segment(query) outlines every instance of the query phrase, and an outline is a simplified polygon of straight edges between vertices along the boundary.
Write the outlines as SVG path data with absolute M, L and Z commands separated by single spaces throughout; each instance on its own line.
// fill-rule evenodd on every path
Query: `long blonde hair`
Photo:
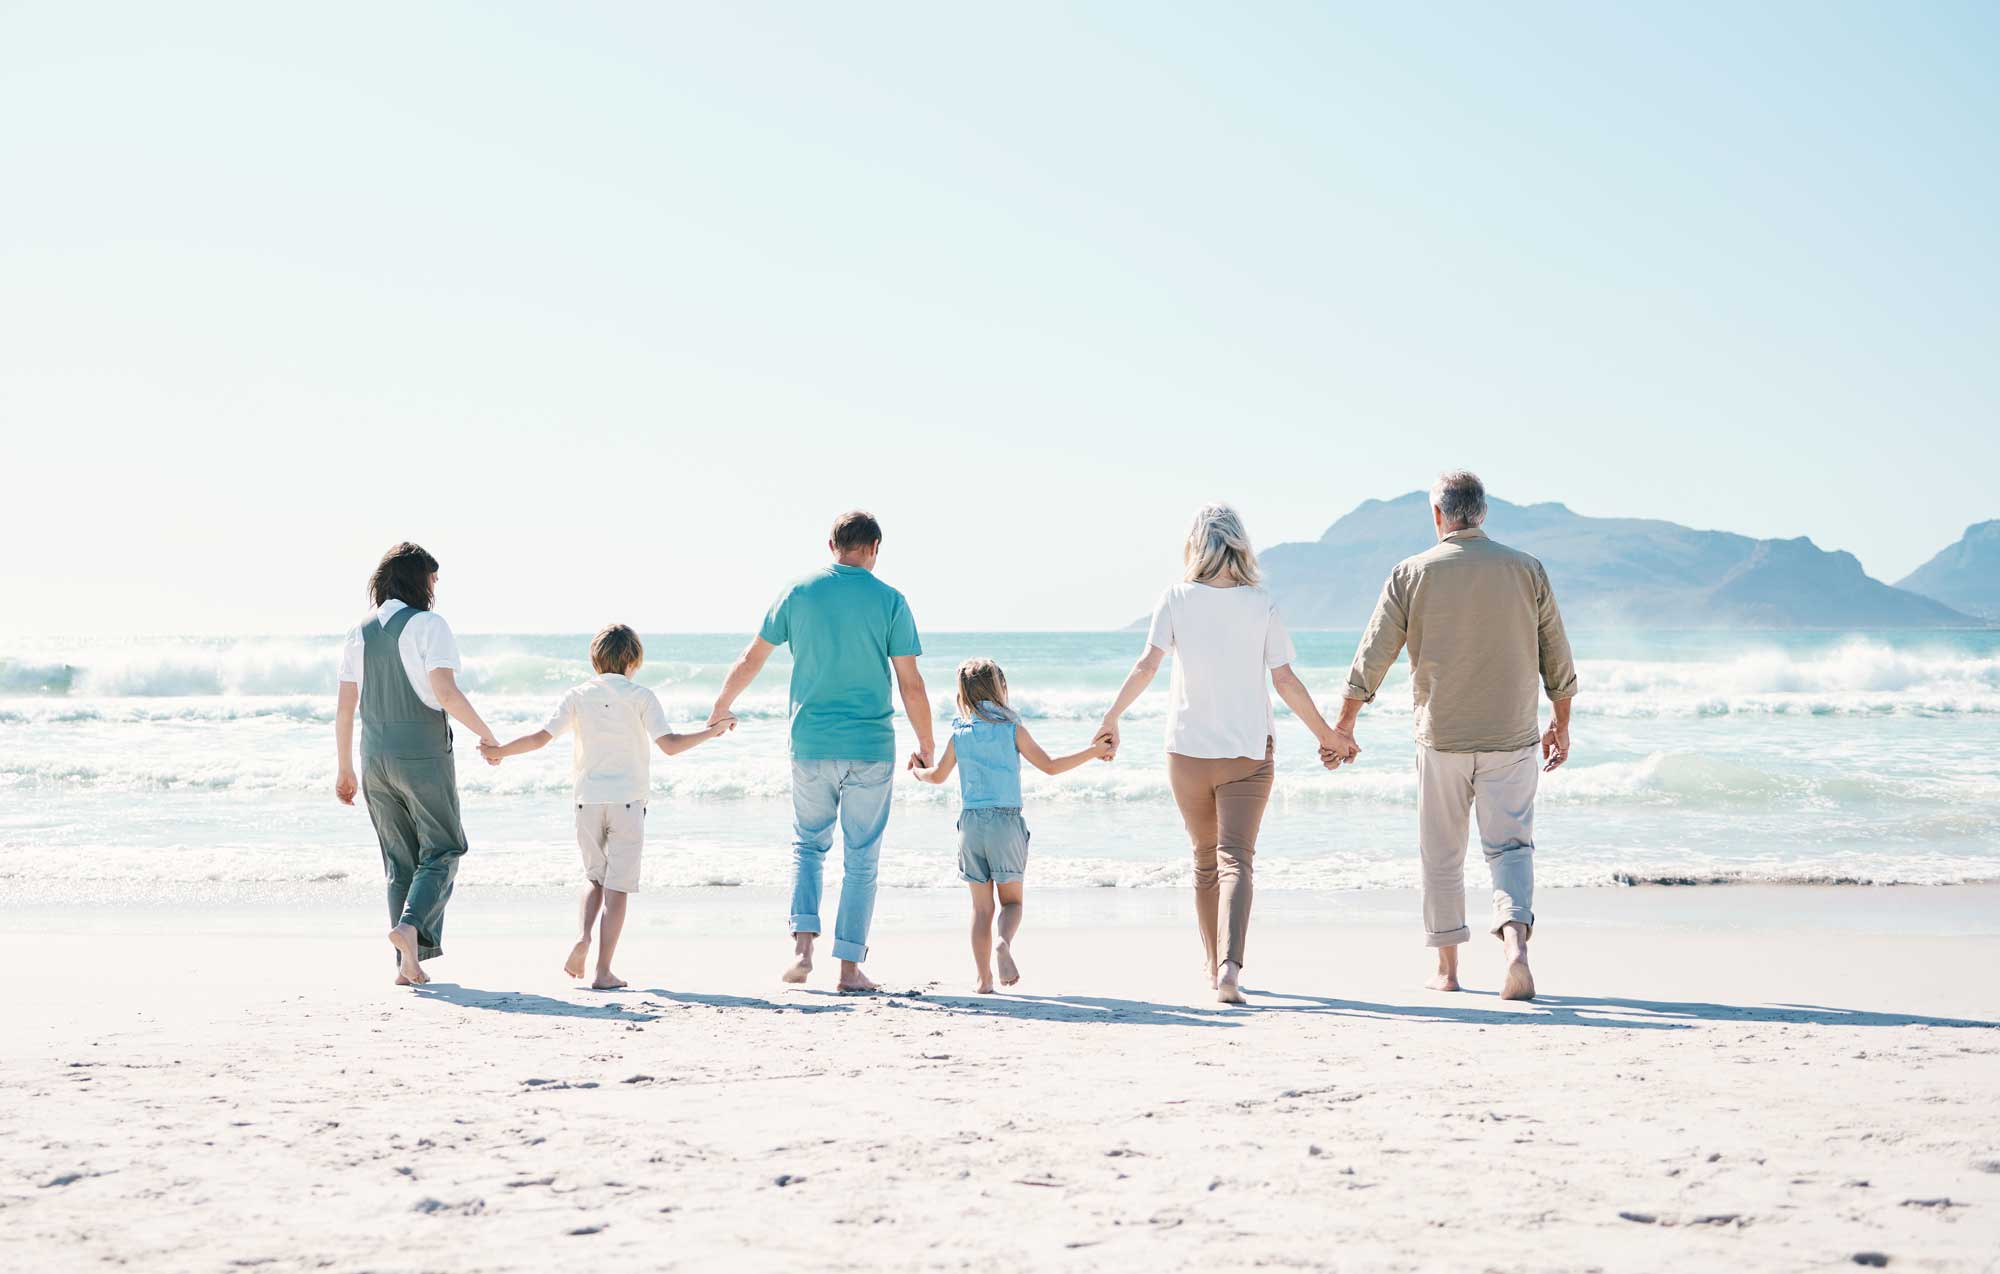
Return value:
M 1184 552 L 1184 579 L 1191 582 L 1207 583 L 1225 575 L 1239 585 L 1252 586 L 1260 584 L 1261 576 L 1254 549 L 1236 511 L 1226 504 L 1213 503 L 1198 510 L 1189 529 Z
M 956 702 L 963 717 L 968 720 L 976 719 L 1002 723 L 1016 719 L 1007 707 L 1007 683 L 1004 673 L 998 664 L 989 658 L 976 657 L 964 661 L 957 670 Z M 982 705 L 990 702 L 1000 707 L 1002 715 L 995 715 Z

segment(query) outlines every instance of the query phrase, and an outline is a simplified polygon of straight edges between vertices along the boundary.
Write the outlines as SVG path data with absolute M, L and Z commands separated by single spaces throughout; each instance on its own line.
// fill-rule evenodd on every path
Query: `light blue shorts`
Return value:
M 960 833 L 960 872 L 962 880 L 972 884 L 1020 882 L 1024 879 L 1031 836 L 1018 808 L 975 808 L 962 810 L 957 826 Z

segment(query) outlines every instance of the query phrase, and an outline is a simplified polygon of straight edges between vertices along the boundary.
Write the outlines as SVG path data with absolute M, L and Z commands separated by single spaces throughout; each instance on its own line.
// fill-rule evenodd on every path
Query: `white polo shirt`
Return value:
M 1294 661 L 1294 647 L 1268 591 L 1258 586 L 1220 587 L 1184 581 L 1168 588 L 1157 603 L 1149 631 L 1149 644 L 1173 655 L 1166 734 L 1167 751 L 1194 758 L 1262 758 L 1275 729 L 1268 672 Z
M 445 620 L 433 610 L 413 615 L 401 632 L 398 645 L 402 664 L 411 686 L 421 701 L 431 708 L 441 710 L 441 705 L 430 687 L 428 671 L 439 668 L 457 670 L 461 667 L 460 654 L 453 634 Z M 360 685 L 363 675 L 365 646 L 363 632 L 368 623 L 379 619 L 385 623 L 406 605 L 393 597 L 384 603 L 365 621 L 348 632 L 340 655 L 338 681 Z
M 575 801 L 580 804 L 644 801 L 648 797 L 650 756 L 656 739 L 671 732 L 665 712 L 653 692 L 620 674 L 604 673 L 568 691 L 543 727 L 554 738 L 574 729 L 573 766 Z

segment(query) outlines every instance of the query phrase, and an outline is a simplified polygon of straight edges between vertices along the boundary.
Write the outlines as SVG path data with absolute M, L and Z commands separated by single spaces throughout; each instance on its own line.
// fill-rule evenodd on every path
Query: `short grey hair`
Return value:
M 1430 503 L 1440 511 L 1446 530 L 1475 527 L 1482 523 L 1487 513 L 1487 500 L 1484 486 L 1480 478 L 1470 470 L 1447 471 L 1440 476 L 1430 492 Z

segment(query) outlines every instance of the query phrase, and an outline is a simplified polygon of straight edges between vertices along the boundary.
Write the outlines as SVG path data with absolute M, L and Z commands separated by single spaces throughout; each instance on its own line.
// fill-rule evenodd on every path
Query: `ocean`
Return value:
M 1581 683 L 1569 765 L 1542 780 L 1536 869 L 1542 886 L 1752 882 L 1928 884 L 2000 880 L 2000 632 L 1730 633 L 1573 632 Z M 21 900 L 100 895 L 168 901 L 256 890 L 343 897 L 377 890 L 380 864 L 364 809 L 334 801 L 333 701 L 338 637 L 0 641 L 0 889 Z M 1257 857 L 1260 890 L 1404 889 L 1416 884 L 1411 717 L 1406 670 L 1400 667 L 1360 722 L 1361 761 L 1332 774 L 1318 766 L 1309 734 L 1279 706 L 1278 781 Z M 646 885 L 693 890 L 786 884 L 790 854 L 783 652 L 738 706 L 740 729 L 678 758 L 655 756 Z M 1121 759 L 1053 779 L 1026 774 L 1027 819 L 1034 833 L 1031 884 L 1135 890 L 1187 885 L 1190 859 L 1162 765 L 1163 676 L 1127 717 Z M 1052 753 L 1082 747 L 1144 640 L 1135 633 L 929 633 L 922 663 L 941 722 L 948 717 L 953 668 L 974 653 L 999 660 L 1030 730 Z M 575 880 L 567 741 L 490 769 L 460 733 L 459 772 L 471 849 L 460 872 L 463 887 L 549 889 Z M 586 636 L 462 636 L 464 687 L 501 738 L 535 729 L 562 689 L 587 676 Z M 889 889 L 954 890 L 956 782 L 935 789 L 900 779 L 880 875 Z M 701 722 L 742 635 L 653 635 L 639 680 L 655 688 L 676 724 Z M 1324 705 L 1337 701 L 1356 633 L 1297 633 L 1298 669 Z M 1475 888 L 1483 875 L 1475 844 L 1468 861 Z

